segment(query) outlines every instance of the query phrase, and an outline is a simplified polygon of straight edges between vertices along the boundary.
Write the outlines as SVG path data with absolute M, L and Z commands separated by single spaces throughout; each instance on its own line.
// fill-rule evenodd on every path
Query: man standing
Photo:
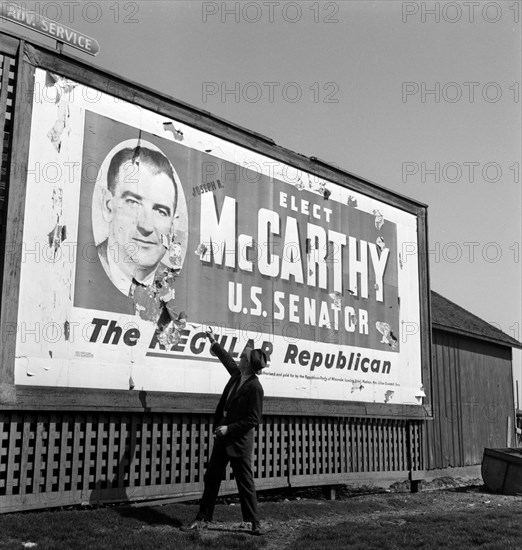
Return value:
M 254 431 L 261 419 L 264 392 L 256 374 L 268 365 L 264 351 L 260 349 L 245 348 L 237 365 L 233 359 L 213 337 L 211 332 L 207 332 L 207 336 L 211 342 L 211 349 L 227 369 L 231 376 L 219 401 L 214 417 L 214 446 L 204 479 L 204 491 L 196 519 L 187 529 L 198 529 L 208 522 L 212 521 L 215 503 L 228 462 L 230 462 L 236 480 L 241 506 L 243 520 L 252 524 L 252 535 L 262 535 L 257 508 L 257 501 L 251 465 L 254 441 Z

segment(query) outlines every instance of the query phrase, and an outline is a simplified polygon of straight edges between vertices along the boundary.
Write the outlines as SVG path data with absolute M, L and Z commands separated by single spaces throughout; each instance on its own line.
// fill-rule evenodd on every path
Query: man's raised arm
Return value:
M 234 360 L 228 352 L 217 342 L 213 336 L 212 330 L 207 330 L 206 333 L 207 338 L 211 341 L 211 351 L 217 356 L 220 361 L 225 367 L 231 376 L 239 370 L 238 366 Z

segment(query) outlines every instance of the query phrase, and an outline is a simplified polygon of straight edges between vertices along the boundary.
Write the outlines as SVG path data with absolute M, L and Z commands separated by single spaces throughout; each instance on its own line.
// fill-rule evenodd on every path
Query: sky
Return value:
M 517 339 L 522 341 L 522 201 L 521 32 L 522 2 L 445 2 L 349 1 L 325 2 L 251 1 L 241 2 L 159 1 L 17 2 L 97 39 L 102 49 L 95 59 L 65 46 L 65 52 L 269 137 L 279 145 L 305 155 L 318 157 L 372 182 L 428 205 L 431 288 Z M 46 38 L 2 20 L 2 28 L 29 36 L 34 40 L 52 45 Z M 514 373 L 522 393 L 521 352 L 514 350 Z

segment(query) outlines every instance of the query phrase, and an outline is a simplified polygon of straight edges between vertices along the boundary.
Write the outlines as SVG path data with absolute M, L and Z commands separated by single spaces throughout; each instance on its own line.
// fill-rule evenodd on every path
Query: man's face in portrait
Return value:
M 109 223 L 109 234 L 108 239 L 109 251 L 121 269 L 139 280 L 145 277 L 155 270 L 165 253 L 169 235 L 171 234 L 176 200 L 174 182 L 165 172 L 154 173 L 156 170 L 145 162 L 132 163 L 128 161 L 120 166 L 114 184 L 113 192 L 108 191 L 103 203 L 104 217 Z

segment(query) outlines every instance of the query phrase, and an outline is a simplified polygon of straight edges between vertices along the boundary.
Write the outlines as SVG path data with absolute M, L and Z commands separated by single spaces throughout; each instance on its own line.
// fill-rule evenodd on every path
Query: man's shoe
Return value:
M 206 528 L 208 523 L 207 521 L 195 519 L 193 522 L 186 526 L 181 526 L 181 531 L 187 532 L 194 531 L 199 531 Z
M 258 522 L 252 522 L 252 525 L 251 534 L 255 536 L 261 536 L 266 534 L 266 531 L 262 528 L 260 523 Z

